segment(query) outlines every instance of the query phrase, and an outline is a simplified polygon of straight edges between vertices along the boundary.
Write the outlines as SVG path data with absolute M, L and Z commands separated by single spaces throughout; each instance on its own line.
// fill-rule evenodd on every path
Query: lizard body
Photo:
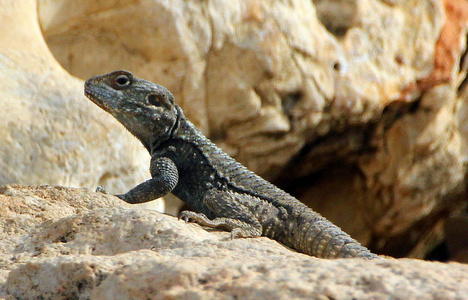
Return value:
M 223 228 L 231 231 L 232 237 L 248 237 L 267 236 L 299 251 L 311 255 L 325 258 L 346 257 L 379 258 L 330 222 L 295 198 L 249 170 L 225 153 L 201 133 L 184 115 L 182 111 L 174 102 L 172 94 L 162 86 L 136 77 L 126 71 L 116 71 L 111 73 L 90 78 L 85 84 L 85 95 L 97 105 L 112 115 L 140 140 L 151 155 L 150 169 L 152 178 L 138 185 L 126 193 L 117 196 L 129 203 L 141 203 L 153 200 L 171 192 L 185 202 L 195 211 L 183 211 L 180 216 L 186 220 L 191 220 L 206 226 Z

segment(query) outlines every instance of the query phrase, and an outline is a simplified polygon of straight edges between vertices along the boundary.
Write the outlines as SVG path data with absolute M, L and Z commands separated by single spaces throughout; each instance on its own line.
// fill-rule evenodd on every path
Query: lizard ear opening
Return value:
M 148 103 L 157 107 L 163 106 L 162 105 L 162 104 L 158 98 L 159 97 L 155 94 L 150 94 L 146 96 Z

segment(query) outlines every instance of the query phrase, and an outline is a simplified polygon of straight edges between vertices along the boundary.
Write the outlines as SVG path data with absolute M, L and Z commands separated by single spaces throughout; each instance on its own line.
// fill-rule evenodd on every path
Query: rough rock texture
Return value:
M 212 299 L 226 298 L 259 299 L 288 299 L 295 298 L 318 299 L 416 299 L 468 299 L 468 266 L 456 263 L 435 263 L 406 259 L 399 260 L 389 259 L 371 261 L 355 259 L 327 260 L 318 259 L 292 251 L 272 240 L 265 238 L 231 240 L 228 232 L 208 231 L 195 224 L 186 223 L 154 211 L 136 208 L 121 201 L 115 197 L 80 189 L 46 186 L 31 187 L 18 185 L 0 186 L 0 238 L 2 242 L 0 250 L 0 297 L 15 297 L 21 299 L 116 299 L 116 295 L 121 299 Z
M 108 116 L 84 99 L 80 81 L 67 74 L 64 70 L 82 79 L 117 69 L 127 69 L 139 76 L 163 84 L 173 92 L 189 117 L 227 151 L 256 172 L 283 186 L 377 252 L 400 256 L 423 257 L 444 239 L 444 222 L 451 215 L 463 209 L 468 138 L 468 91 L 466 83 L 468 61 L 465 57 L 468 5 L 466 0 L 433 0 L 411 1 L 381 0 L 208 0 L 143 1 L 138 0 L 99 1 L 1 0 L 0 22 L 6 30 L 0 32 L 0 80 L 1 102 L 8 113 L 0 120 L 0 182 L 42 183 L 92 187 L 100 183 L 114 193 L 122 192 L 147 176 L 147 156 L 143 149 Z

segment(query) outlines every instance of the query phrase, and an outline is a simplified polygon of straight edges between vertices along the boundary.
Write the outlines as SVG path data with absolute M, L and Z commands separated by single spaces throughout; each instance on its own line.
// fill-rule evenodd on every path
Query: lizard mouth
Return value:
M 95 92 L 91 86 L 92 85 L 88 82 L 90 81 L 86 81 L 85 83 L 85 87 L 84 92 L 85 96 L 94 102 L 98 101 L 97 100 L 97 95 L 96 97 Z
M 89 82 L 88 80 L 85 84 L 85 93 L 84 91 L 85 96 L 98 106 L 106 111 L 108 111 L 108 109 L 103 103 L 100 99 L 99 94 L 92 86 Z

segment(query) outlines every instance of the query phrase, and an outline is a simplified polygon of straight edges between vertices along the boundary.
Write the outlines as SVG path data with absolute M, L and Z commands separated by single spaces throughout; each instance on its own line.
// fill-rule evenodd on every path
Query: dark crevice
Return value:
M 397 258 L 406 257 L 418 244 L 421 240 L 421 237 L 426 233 L 433 231 L 438 223 L 443 220 L 445 224 L 453 213 L 462 209 L 467 197 L 467 192 L 464 184 L 460 184 L 459 188 L 455 188 L 452 192 L 441 199 L 439 204 L 439 208 L 415 223 L 404 232 L 394 236 L 388 237 L 373 235 L 369 247 L 372 251 Z M 446 237 L 440 243 L 433 246 L 423 259 L 431 260 L 446 261 L 452 257 L 453 253 L 450 253 Z M 443 234 L 446 235 L 446 229 Z
M 325 26 L 329 32 L 338 37 L 342 37 L 346 35 L 347 32 L 350 28 L 347 26 L 337 26 L 335 25 L 331 22 L 327 22 L 323 24 L 325 25 Z
M 220 141 L 225 141 L 227 138 L 227 130 L 225 129 L 221 129 L 219 130 L 211 130 L 209 137 L 211 141 L 215 143 L 215 144 Z
M 468 72 L 468 45 L 465 45 L 465 48 L 463 53 L 460 58 L 459 65 L 459 72 Z M 468 74 L 465 74 L 465 77 L 458 88 L 457 89 L 457 94 L 460 95 L 463 91 L 468 83 Z M 468 41 L 468 36 L 467 39 Z
M 400 55 L 396 55 L 394 59 L 397 64 L 399 65 L 403 65 L 404 63 L 403 57 Z
M 420 108 L 420 106 L 422 98 L 420 97 L 416 99 L 415 100 L 408 104 L 408 109 L 407 111 L 409 114 L 413 114 L 417 112 Z
M 340 63 L 339 62 L 335 62 L 333 65 L 333 69 L 337 71 L 341 71 L 342 68 Z
M 354 164 L 343 162 L 338 162 L 334 163 L 330 163 L 327 167 L 317 171 L 313 172 L 301 177 L 297 177 L 293 180 L 279 180 L 274 184 L 299 199 L 313 186 L 319 185 L 323 182 L 324 178 L 330 178 L 333 174 L 339 170 L 340 174 L 354 174 L 359 173 L 360 170 Z
M 304 193 L 306 187 L 310 187 L 313 186 L 320 181 L 324 170 L 319 170 L 319 171 L 311 173 L 305 176 L 295 178 L 294 180 L 287 180 L 282 177 L 277 180 L 273 183 L 280 188 L 284 190 L 300 200 L 300 195 Z M 285 174 L 288 174 L 287 171 L 285 171 Z
M 468 83 L 468 76 L 466 76 L 461 83 L 457 90 L 457 95 L 460 95 L 467 85 Z
M 292 119 L 292 110 L 296 107 L 297 103 L 299 103 L 303 96 L 303 92 L 301 91 L 295 91 L 281 96 L 282 102 L 283 112 L 287 115 L 290 120 Z
M 449 260 L 450 258 L 450 254 L 446 243 L 444 241 L 440 244 L 431 251 L 426 255 L 425 260 L 434 261 L 440 261 L 445 262 Z
M 383 123 L 384 129 L 385 132 L 389 130 L 394 124 L 397 121 L 403 117 L 408 114 L 414 114 L 420 110 L 421 106 L 422 94 L 420 97 L 411 102 L 395 101 L 387 105 L 382 112 L 381 123 Z
M 75 232 L 69 232 L 63 235 L 62 235 L 53 241 L 55 243 L 68 243 L 68 242 L 73 240 L 75 235 Z
M 312 0 L 316 8 L 318 17 L 321 22 L 329 32 L 338 38 L 345 36 L 349 29 L 356 26 L 358 5 L 356 0 Z
M 373 236 L 368 247 L 371 251 L 382 254 L 391 256 L 397 258 L 402 258 L 407 256 L 416 246 L 420 242 L 420 238 L 427 232 L 432 230 L 437 222 L 447 218 L 450 213 L 450 211 L 446 209 L 437 211 L 413 224 L 408 230 L 397 235 L 388 237 Z M 430 253 L 436 249 L 440 244 L 429 252 Z
M 310 142 L 306 144 L 288 164 L 281 173 L 288 175 L 283 175 L 277 178 L 277 182 L 282 182 L 283 185 L 288 185 L 299 178 L 308 176 L 332 165 L 338 163 L 345 163 L 352 164 L 365 155 L 370 155 L 376 151 L 375 140 L 376 129 L 383 128 L 383 134 L 393 127 L 396 122 L 407 114 L 414 114 L 421 110 L 421 97 L 411 102 L 396 101 L 389 104 L 383 111 L 379 120 L 365 124 L 360 124 L 352 126 L 345 124 L 341 124 L 331 121 L 329 125 L 331 129 L 328 135 L 321 136 L 317 136 Z M 287 100 L 291 103 L 297 100 L 300 94 L 295 94 Z M 336 128 L 344 128 L 341 132 Z
M 374 123 L 351 127 L 353 128 L 348 127 L 346 131 L 340 132 L 334 132 L 316 139 L 312 142 L 305 145 L 293 159 L 289 163 L 281 173 L 282 175 L 275 181 L 284 187 L 294 185 L 297 180 L 304 178 L 311 178 L 308 176 L 313 176 L 325 168 L 329 169 L 332 165 L 346 163 L 353 164 L 358 157 L 365 153 L 370 153 L 376 150 L 369 144 L 375 132 L 375 125 Z

